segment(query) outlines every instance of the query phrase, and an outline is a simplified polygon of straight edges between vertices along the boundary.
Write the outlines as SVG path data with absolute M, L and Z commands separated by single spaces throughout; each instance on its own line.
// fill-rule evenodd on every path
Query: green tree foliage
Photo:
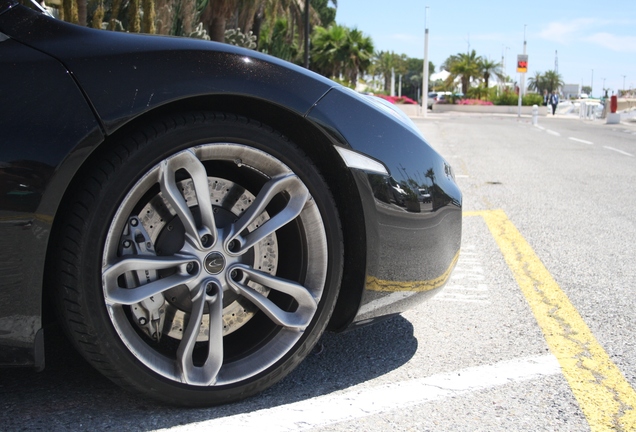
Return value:
M 484 86 L 487 90 L 489 87 L 489 79 L 493 76 L 504 82 L 505 76 L 501 67 L 501 63 L 492 61 L 488 59 L 482 58 L 478 63 L 481 76 L 483 78 Z
M 152 34 L 156 33 L 155 19 L 156 15 L 155 10 L 155 4 L 154 0 L 142 0 L 143 20 L 141 24 L 141 30 L 143 33 Z
M 141 11 L 140 4 L 140 0 L 129 0 L 128 9 L 129 18 L 128 32 L 139 33 L 141 30 L 141 22 L 140 15 Z
M 374 51 L 372 40 L 357 29 L 352 29 L 332 23 L 328 28 L 317 26 L 314 30 L 312 52 L 312 69 L 330 78 L 342 78 L 352 86 L 356 86 L 358 74 L 365 72 L 369 68 Z
M 323 27 L 327 27 L 335 22 L 337 3 L 335 0 L 310 0 L 311 7 L 315 10 L 318 15 L 320 19 L 320 25 Z M 330 1 L 334 4 L 335 7 L 331 7 L 329 6 Z
M 66 21 L 80 24 L 98 29 L 103 28 L 116 31 L 138 32 L 185 36 L 192 34 L 199 20 L 200 13 L 211 0 L 63 0 L 62 6 L 58 9 L 60 18 Z
M 534 75 L 528 78 L 528 89 L 532 91 L 536 91 L 538 93 L 543 93 L 543 91 L 546 87 L 544 78 L 541 72 L 537 71 Z
M 345 55 L 344 48 L 347 35 L 347 28 L 334 24 L 326 28 L 318 26 L 314 29 L 314 33 L 312 39 L 312 69 L 323 75 L 331 78 L 338 77 L 343 71 L 345 59 Z
M 562 77 L 555 71 L 551 70 L 543 74 L 540 72 L 535 72 L 535 74 L 528 79 L 528 88 L 535 91 L 542 94 L 545 89 L 550 93 L 554 90 L 559 90 L 564 84 Z
M 77 0 L 63 0 L 62 5 L 61 16 L 65 21 L 77 24 L 79 22 L 78 13 Z
M 370 68 L 370 73 L 375 76 L 381 76 L 383 80 L 383 89 L 385 92 L 389 92 L 392 70 L 395 70 L 398 74 L 405 70 L 403 63 L 403 57 L 393 52 L 380 51 L 375 53 L 372 64 Z
M 553 70 L 548 70 L 544 75 L 547 90 L 551 93 L 554 90 L 558 91 L 565 84 L 560 74 Z
M 223 42 L 225 37 L 226 23 L 238 6 L 239 0 L 213 0 L 208 2 L 201 15 L 201 20 L 203 23 L 210 36 L 211 40 Z
M 344 51 L 344 74 L 351 84 L 355 86 L 357 82 L 358 74 L 363 73 L 369 68 L 373 54 L 374 48 L 372 40 L 356 28 L 347 31 L 347 36 L 345 40 Z
M 102 29 L 102 24 L 104 17 L 105 12 L 103 4 L 104 3 L 100 1 L 92 16 L 91 23 L 91 27 L 98 29 Z
M 402 95 L 407 96 L 415 100 L 419 100 L 421 97 L 421 91 L 423 80 L 423 59 L 405 57 L 404 62 L 407 70 L 403 73 L 402 82 Z M 429 61 L 428 69 L 429 83 L 429 90 L 432 90 L 432 86 L 430 82 L 430 76 L 436 71 L 433 62 Z
M 494 105 L 508 105 L 514 106 L 518 105 L 518 93 L 511 91 L 507 90 L 494 97 L 492 101 Z M 535 105 L 541 106 L 543 102 L 543 98 L 542 95 L 535 93 L 530 93 L 522 96 L 522 106 L 530 106 Z
M 269 24 L 265 25 L 261 32 L 261 36 L 259 42 L 259 50 L 263 52 L 288 61 L 294 61 L 298 55 L 298 45 L 294 42 L 289 40 L 288 35 L 288 24 L 287 19 L 282 18 L 273 23 L 273 29 L 269 29 Z
M 452 83 L 455 79 L 460 78 L 463 93 L 467 94 L 472 80 L 481 77 L 480 63 L 482 62 L 482 58 L 476 54 L 476 50 L 471 50 L 473 51 L 467 54 L 461 53 L 449 57 L 444 64 L 450 75 L 447 81 L 448 84 Z

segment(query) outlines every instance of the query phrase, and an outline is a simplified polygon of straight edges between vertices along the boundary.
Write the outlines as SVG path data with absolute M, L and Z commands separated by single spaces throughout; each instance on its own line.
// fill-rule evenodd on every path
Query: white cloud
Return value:
M 604 47 L 613 51 L 629 53 L 636 53 L 636 36 L 619 36 L 603 32 L 601 32 L 582 39 L 585 41 Z
M 581 18 L 567 22 L 552 22 L 539 33 L 539 37 L 543 39 L 564 44 L 568 44 L 573 40 L 578 39 L 588 30 L 601 23 L 600 21 L 587 18 Z

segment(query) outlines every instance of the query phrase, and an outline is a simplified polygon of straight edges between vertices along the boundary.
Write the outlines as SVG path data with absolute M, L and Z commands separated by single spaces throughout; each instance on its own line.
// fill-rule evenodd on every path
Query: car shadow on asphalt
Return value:
M 265 392 L 243 401 L 218 407 L 193 409 L 169 407 L 123 390 L 93 369 L 74 349 L 56 324 L 46 330 L 46 369 L 39 373 L 22 368 L 0 370 L 0 422 L 2 430 L 105 430 L 154 430 L 259 410 L 304 400 L 354 386 L 386 374 L 400 367 L 412 358 L 418 347 L 411 323 L 401 316 L 396 316 L 378 323 L 342 334 L 325 334 L 314 351 L 287 377 Z

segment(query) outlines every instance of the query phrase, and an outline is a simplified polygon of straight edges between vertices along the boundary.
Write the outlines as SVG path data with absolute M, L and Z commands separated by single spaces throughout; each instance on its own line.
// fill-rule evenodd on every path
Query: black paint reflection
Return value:
M 54 170 L 53 166 L 37 161 L 30 161 L 20 160 L 9 163 L 0 161 L 0 209 L 9 211 L 30 212 L 35 212 L 40 201 L 43 192 Z
M 450 204 L 460 206 L 461 204 L 448 195 L 442 187 L 437 182 L 435 173 L 433 169 L 428 169 L 422 177 L 421 175 L 419 182 L 413 178 L 409 178 L 398 182 L 394 177 L 377 174 L 368 174 L 369 181 L 375 198 L 383 203 L 397 206 L 409 212 L 419 213 L 424 212 L 434 212 Z

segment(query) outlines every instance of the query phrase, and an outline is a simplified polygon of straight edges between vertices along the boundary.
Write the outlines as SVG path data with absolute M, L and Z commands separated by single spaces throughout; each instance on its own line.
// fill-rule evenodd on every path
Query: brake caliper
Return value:
M 162 336 L 162 330 L 164 325 L 166 306 L 163 294 L 157 294 L 131 306 L 131 312 L 136 323 L 149 337 L 158 342 Z M 122 237 L 120 255 L 135 255 L 156 256 L 152 241 L 146 230 L 141 223 L 138 217 L 134 216 L 129 218 Z M 156 270 L 137 270 L 125 274 L 127 288 L 135 288 L 150 283 L 158 278 L 158 274 Z

